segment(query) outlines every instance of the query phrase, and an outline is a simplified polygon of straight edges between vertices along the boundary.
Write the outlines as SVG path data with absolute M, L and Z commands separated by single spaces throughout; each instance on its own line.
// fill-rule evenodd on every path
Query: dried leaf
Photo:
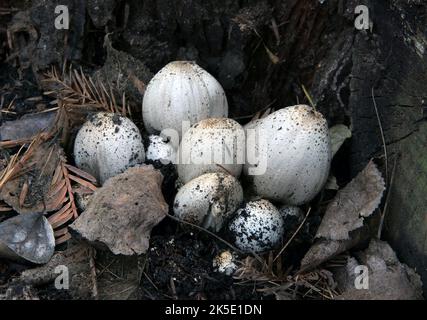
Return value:
M 327 190 L 339 190 L 339 186 L 338 186 L 336 177 L 332 175 L 329 176 L 324 188 Z
M 325 214 L 316 235 L 316 241 L 304 258 L 301 264 L 301 269 L 313 268 L 334 256 L 354 246 L 370 235 L 365 232 L 355 232 L 362 231 L 365 226 L 365 218 L 370 216 L 379 205 L 385 188 L 385 183 L 380 173 L 375 164 L 371 161 L 348 185 L 338 192 L 335 198 L 328 206 Z
M 49 261 L 54 252 L 55 242 L 52 228 L 42 213 L 30 213 L 16 216 L 7 220 L 0 224 L 0 256 L 6 258 L 14 260 L 31 262 L 37 264 L 43 264 Z
M 330 128 L 329 130 L 331 142 L 332 155 L 333 157 L 345 141 L 347 139 L 351 137 L 352 135 L 351 131 L 347 126 L 340 124 L 339 124 Z
M 338 300 L 422 300 L 422 284 L 420 276 L 412 269 L 404 264 L 400 263 L 395 253 L 387 243 L 373 238 L 367 249 L 357 254 L 357 259 L 348 257 L 347 264 L 336 271 L 336 276 L 340 283 L 342 294 L 335 298 Z M 368 268 L 369 282 L 369 290 L 361 290 L 355 287 L 356 276 L 355 269 L 358 265 L 363 265 Z
M 148 248 L 151 229 L 163 219 L 168 211 L 168 207 L 164 200 L 161 190 L 162 174 L 151 166 L 133 167 L 121 174 L 109 179 L 104 185 L 95 192 L 87 208 L 69 228 L 86 240 L 99 244 L 103 244 L 115 254 L 132 255 L 145 253 Z

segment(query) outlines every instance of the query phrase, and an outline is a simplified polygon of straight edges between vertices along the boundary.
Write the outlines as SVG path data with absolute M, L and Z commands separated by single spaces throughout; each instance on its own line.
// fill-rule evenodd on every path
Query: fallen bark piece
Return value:
M 346 266 L 337 271 L 337 277 L 342 294 L 336 297 L 336 300 L 422 300 L 422 283 L 420 277 L 415 271 L 404 264 L 400 263 L 395 253 L 390 246 L 386 242 L 375 239 L 373 239 L 367 249 L 357 255 L 357 259 L 349 257 Z M 367 278 L 365 278 L 366 283 L 356 278 L 358 275 L 360 279 L 360 272 L 356 273 L 355 268 L 360 265 L 367 266 Z M 366 284 L 365 289 L 356 288 L 356 285 L 361 285 Z
M 359 173 L 348 185 L 338 192 L 335 198 L 328 206 L 325 214 L 316 235 L 316 241 L 305 256 L 301 263 L 301 270 L 305 270 L 313 268 L 333 257 L 355 246 L 370 237 L 370 232 L 367 227 L 365 219 L 373 213 L 380 203 L 385 188 L 385 184 L 381 174 L 374 163 L 371 161 L 362 172 Z
M 149 239 L 152 228 L 158 224 L 166 215 L 169 210 L 161 192 L 162 174 L 151 166 L 132 167 L 121 174 L 107 180 L 102 188 L 98 189 L 94 194 L 87 208 L 81 215 L 70 227 L 73 233 L 95 244 L 103 244 L 115 254 L 130 255 L 139 255 L 145 253 L 149 245 Z
M 92 275 L 90 261 L 93 248 L 83 243 L 79 243 L 71 246 L 64 251 L 55 253 L 50 261 L 46 265 L 36 268 L 23 271 L 19 277 L 13 280 L 12 287 L 23 285 L 35 287 L 46 285 L 62 279 L 61 285 L 69 285 L 68 291 L 73 298 L 80 299 L 86 299 L 94 297 L 94 288 L 96 288 L 96 280 Z
M 0 141 L 11 140 L 30 139 L 37 134 L 50 128 L 53 124 L 55 119 L 56 113 L 54 112 L 42 112 L 44 113 L 31 114 L 23 115 L 20 119 L 12 121 L 6 121 L 0 128 Z
M 48 262 L 54 253 L 55 243 L 54 235 L 52 227 L 42 213 L 31 213 L 16 216 L 5 221 L 0 224 L 0 257 L 18 261 L 30 262 L 37 264 L 43 264 Z

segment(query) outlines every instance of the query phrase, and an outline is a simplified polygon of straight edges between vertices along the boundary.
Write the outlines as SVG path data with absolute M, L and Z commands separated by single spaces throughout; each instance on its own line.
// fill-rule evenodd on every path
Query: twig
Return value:
M 381 135 L 381 137 L 383 145 L 385 160 L 385 165 L 386 183 L 388 183 L 389 182 L 388 177 L 388 159 L 386 143 L 382 125 L 378 110 L 374 94 L 374 89 L 372 86 L 371 91 L 371 93 L 374 107 Z
M 92 248 L 89 248 L 90 252 L 89 257 L 89 264 L 91 273 L 92 283 L 92 297 L 95 299 L 93 300 L 98 300 L 98 297 L 99 299 L 98 293 L 97 276 L 96 271 L 95 256 L 96 252 L 94 248 L 90 247 Z
M 283 252 L 289 245 L 302 227 L 306 221 L 311 211 L 311 206 L 308 210 L 306 215 L 301 223 L 290 239 L 289 239 L 276 256 L 273 261 L 274 262 L 280 257 Z
M 166 216 L 177 222 L 185 224 L 195 228 L 199 230 L 203 231 L 212 236 L 218 240 L 222 242 L 228 246 L 233 250 L 238 253 L 243 254 L 243 252 L 235 247 L 231 244 L 225 240 L 215 234 L 204 228 L 189 222 L 182 220 L 171 215 L 167 213 Z
M 380 223 L 378 228 L 377 237 L 379 239 L 381 239 L 381 236 L 383 228 L 384 221 L 389 202 L 391 195 L 391 190 L 393 183 L 396 169 L 397 165 L 396 166 L 397 161 L 397 157 L 395 157 L 394 161 L 393 168 L 390 180 L 390 182 L 387 189 L 387 195 L 382 213 L 381 212 Z

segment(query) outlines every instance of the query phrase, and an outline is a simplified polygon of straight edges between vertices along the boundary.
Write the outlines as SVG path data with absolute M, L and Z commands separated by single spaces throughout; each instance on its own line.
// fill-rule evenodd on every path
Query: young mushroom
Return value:
M 248 253 L 253 252 L 261 252 L 269 250 L 275 247 L 280 241 L 283 236 L 284 230 L 284 224 L 280 213 L 276 207 L 267 200 L 262 199 L 260 200 L 248 202 L 245 207 L 238 210 L 235 217 L 232 220 L 229 226 L 230 231 L 234 239 L 236 246 L 243 251 Z
M 298 207 L 289 205 L 284 205 L 280 207 L 279 206 L 279 211 L 282 217 L 285 222 L 288 220 L 294 220 L 298 223 L 302 222 L 304 218 L 304 215 L 303 210 Z
M 90 116 L 89 120 L 81 127 L 76 137 L 74 145 L 74 157 L 76 165 L 94 176 L 102 184 L 109 178 L 123 172 L 128 168 L 144 162 L 145 158 L 145 154 L 141 136 L 139 131 L 135 124 L 128 118 L 112 113 L 101 112 Z
M 266 155 L 263 173 L 250 176 L 255 193 L 259 196 L 286 204 L 297 205 L 306 203 L 313 199 L 322 188 L 328 177 L 331 159 L 331 148 L 327 122 L 321 113 L 306 105 L 297 105 L 278 110 L 264 118 L 251 123 L 245 127 L 247 134 L 254 130 L 263 139 L 248 141 L 247 148 Z M 249 169 L 255 168 L 261 163 L 253 164 L 246 163 L 244 167 L 244 173 L 250 175 Z
M 149 135 L 149 144 L 147 149 L 146 156 L 147 160 L 155 161 L 159 161 L 163 164 L 174 163 L 176 156 L 176 151 L 174 147 L 168 139 L 158 135 Z
M 237 266 L 235 262 L 235 258 L 233 254 L 228 250 L 224 250 L 226 251 L 223 251 L 219 254 L 213 259 L 213 264 L 214 270 L 220 273 L 222 273 L 228 276 L 230 276 L 237 270 Z
M 174 129 L 181 137 L 182 131 L 183 121 L 189 121 L 189 126 L 203 119 L 214 117 L 228 117 L 228 103 L 223 89 L 217 80 L 206 71 L 193 62 L 187 61 L 175 61 L 168 64 L 155 75 L 148 84 L 144 95 L 142 108 L 144 124 L 146 129 L 149 133 L 158 133 L 165 129 Z
M 175 198 L 173 207 L 175 216 L 182 220 L 211 229 L 218 232 L 222 227 L 224 223 L 237 209 L 243 200 L 243 190 L 238 180 L 229 174 L 218 172 L 216 173 L 208 173 L 200 176 L 192 180 L 180 188 Z
M 245 134 L 242 126 L 234 120 L 226 118 L 212 118 L 202 120 L 192 126 L 183 136 L 179 150 L 180 161 L 177 166 L 179 178 L 185 183 L 205 173 L 212 172 L 227 172 L 236 177 L 239 177 L 244 163 L 245 139 Z

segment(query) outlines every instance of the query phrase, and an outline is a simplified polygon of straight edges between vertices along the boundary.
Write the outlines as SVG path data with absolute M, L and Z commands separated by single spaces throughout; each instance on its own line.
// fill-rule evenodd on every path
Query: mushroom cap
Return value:
M 128 168 L 144 162 L 145 158 L 145 154 L 141 136 L 139 131 L 135 124 L 128 118 L 112 113 L 101 112 L 90 116 L 89 120 L 83 124 L 76 137 L 74 145 L 74 157 L 76 165 L 94 176 L 102 184 L 109 178 L 123 172 Z
M 178 174 L 182 182 L 187 182 L 205 173 L 214 172 L 227 172 L 236 177 L 240 176 L 243 167 L 245 151 L 245 134 L 242 126 L 234 120 L 226 118 L 208 118 L 200 121 L 191 127 L 183 136 L 179 150 L 180 160 L 177 166 Z
M 168 64 L 155 75 L 148 84 L 144 95 L 142 108 L 144 125 L 146 129 L 149 133 L 158 133 L 165 129 L 173 129 L 177 131 L 181 137 L 182 131 L 183 121 L 189 121 L 190 126 L 201 120 L 212 117 L 228 117 L 228 105 L 224 90 L 217 80 L 206 71 L 193 62 L 187 61 L 175 61 Z
M 248 154 L 254 150 L 265 156 L 264 163 L 256 163 L 257 168 L 266 168 L 262 173 L 250 176 L 256 194 L 265 198 L 287 204 L 298 205 L 306 203 L 313 199 L 322 188 L 328 177 L 331 159 L 331 149 L 329 133 L 326 119 L 318 112 L 306 105 L 295 105 L 277 111 L 245 128 L 256 130 L 264 142 L 247 141 Z M 247 162 L 244 167 L 245 174 L 249 174 L 249 169 L 255 166 Z
M 280 241 L 283 236 L 284 228 L 284 222 L 277 208 L 267 200 L 261 198 L 260 200 L 248 202 L 245 207 L 238 210 L 235 217 L 231 221 L 229 228 L 235 240 L 235 243 L 238 248 L 245 252 L 262 252 L 274 248 Z
M 174 213 L 179 219 L 217 231 L 221 229 L 225 220 L 227 220 L 237 209 L 243 201 L 243 190 L 238 180 L 232 176 L 225 173 L 208 173 L 200 176 L 192 180 L 180 188 L 174 200 Z
M 229 276 L 230 276 L 236 271 L 237 267 L 238 266 L 234 263 L 235 258 L 232 253 L 228 250 L 224 250 L 226 251 L 223 251 L 219 254 L 213 259 L 213 266 L 218 272 L 223 273 Z
M 147 160 L 157 161 L 161 161 L 163 165 L 171 162 L 174 163 L 176 156 L 176 151 L 172 144 L 168 141 L 162 137 L 158 135 L 149 135 L 149 145 L 147 149 L 146 156 Z

